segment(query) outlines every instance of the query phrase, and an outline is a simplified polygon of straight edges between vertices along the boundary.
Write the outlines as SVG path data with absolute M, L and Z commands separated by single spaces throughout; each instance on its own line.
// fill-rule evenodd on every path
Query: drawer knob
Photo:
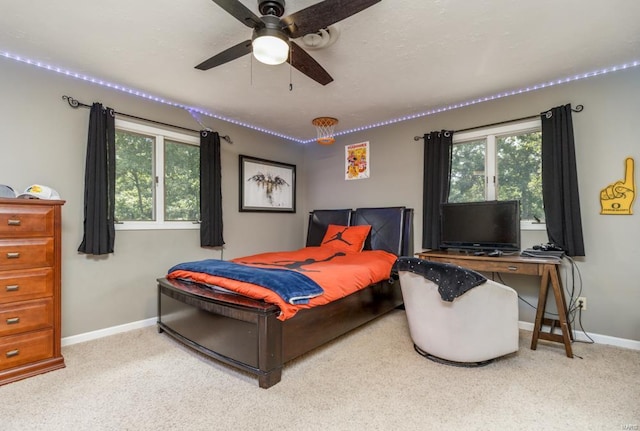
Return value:
M 9 226 L 20 226 L 21 222 L 19 219 L 8 219 L 8 222 L 7 222 Z
M 20 322 L 20 318 L 19 317 L 15 317 L 13 318 L 7 318 L 6 321 L 7 325 L 16 324 L 18 324 Z
M 6 255 L 8 259 L 16 259 L 20 257 L 20 253 L 18 252 L 8 252 Z
M 6 353 L 6 357 L 9 358 L 13 357 L 18 356 L 20 352 L 19 351 L 18 349 L 14 349 L 16 350 L 7 351 Z
M 510 271 L 517 271 L 518 269 L 518 267 L 516 266 L 509 266 L 507 269 Z
M 19 290 L 19 285 L 7 285 L 6 287 L 6 291 L 9 292 L 14 292 Z

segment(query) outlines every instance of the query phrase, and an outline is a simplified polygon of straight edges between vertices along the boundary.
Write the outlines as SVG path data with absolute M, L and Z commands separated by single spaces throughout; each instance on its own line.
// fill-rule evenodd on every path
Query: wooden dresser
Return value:
M 57 200 L 16 199 L 0 198 L 0 385 L 64 367 L 64 360 L 61 353 L 61 208 L 65 201 Z

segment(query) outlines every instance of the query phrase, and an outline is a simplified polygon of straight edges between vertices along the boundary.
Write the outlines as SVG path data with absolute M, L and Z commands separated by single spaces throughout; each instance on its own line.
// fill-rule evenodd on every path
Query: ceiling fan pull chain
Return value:
M 290 57 L 289 66 L 289 76 L 290 80 L 289 85 L 289 90 L 290 92 L 293 91 L 292 76 L 292 68 L 293 70 L 292 61 L 293 61 L 292 56 L 292 49 L 290 45 L 289 50 L 289 59 Z

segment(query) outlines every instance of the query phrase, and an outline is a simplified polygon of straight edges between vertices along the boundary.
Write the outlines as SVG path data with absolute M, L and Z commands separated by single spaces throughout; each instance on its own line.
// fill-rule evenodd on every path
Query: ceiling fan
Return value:
M 321 84 L 326 85 L 334 80 L 328 72 L 297 44 L 291 40 L 311 33 L 315 33 L 363 10 L 382 0 L 325 0 L 282 18 L 286 0 L 258 0 L 258 9 L 262 16 L 258 17 L 238 0 L 211 0 L 245 25 L 253 29 L 253 37 L 219 53 L 197 65 L 197 69 L 208 70 L 253 52 L 254 58 L 266 64 L 280 64 L 286 61 L 299 71 Z

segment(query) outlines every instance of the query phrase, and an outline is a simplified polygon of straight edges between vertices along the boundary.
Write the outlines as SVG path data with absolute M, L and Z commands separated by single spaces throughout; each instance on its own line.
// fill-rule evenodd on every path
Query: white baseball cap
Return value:
M 22 194 L 18 195 L 18 198 L 34 199 L 38 199 L 59 200 L 60 196 L 55 190 L 47 186 L 35 184 L 28 187 Z
M 0 198 L 15 198 L 16 196 L 16 192 L 9 186 L 0 184 Z

